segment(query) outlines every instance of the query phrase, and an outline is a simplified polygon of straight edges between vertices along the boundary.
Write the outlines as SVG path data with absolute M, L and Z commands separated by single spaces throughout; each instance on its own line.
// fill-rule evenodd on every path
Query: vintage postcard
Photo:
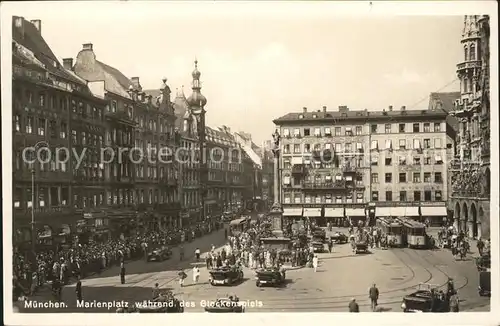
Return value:
M 234 313 L 245 313 L 244 323 L 292 324 L 341 322 L 345 323 L 410 324 L 494 325 L 499 323 L 498 82 L 498 19 L 496 2 L 195 2 L 10 2 L 1 4 L 4 299 L 5 325 L 101 325 L 113 323 L 166 323 L 163 313 L 172 313 L 167 322 L 219 323 L 235 321 Z

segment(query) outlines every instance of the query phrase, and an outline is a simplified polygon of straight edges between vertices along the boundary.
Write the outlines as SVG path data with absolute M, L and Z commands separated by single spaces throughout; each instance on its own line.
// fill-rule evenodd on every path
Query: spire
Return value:
M 192 94 L 187 100 L 191 108 L 196 108 L 200 109 L 206 105 L 207 101 L 205 97 L 201 94 L 201 85 L 200 78 L 201 74 L 198 69 L 198 61 L 195 57 L 194 65 L 195 63 L 195 67 L 192 73 L 193 82 L 192 83 Z

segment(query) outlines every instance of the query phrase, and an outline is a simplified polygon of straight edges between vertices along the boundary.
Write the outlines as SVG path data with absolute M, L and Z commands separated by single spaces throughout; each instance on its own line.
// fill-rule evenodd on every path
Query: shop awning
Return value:
M 303 208 L 284 208 L 283 215 L 286 216 L 294 216 L 298 217 L 303 215 L 302 214 Z
M 422 208 L 421 206 L 421 215 L 424 216 L 441 216 L 439 217 L 448 216 L 446 207 L 442 206 L 434 207 L 427 207 L 423 206 Z
M 238 225 L 247 220 L 247 218 L 245 217 L 237 219 L 231 221 L 230 224 L 231 225 Z
M 391 208 L 389 207 L 377 207 L 376 210 L 376 217 L 387 217 L 391 216 Z
M 325 208 L 325 217 L 332 217 L 336 218 L 340 217 L 344 217 L 344 209 L 342 208 Z
M 390 210 L 391 215 L 389 216 L 396 217 L 404 217 L 406 213 L 406 209 L 409 207 L 391 207 Z M 418 208 L 417 211 L 418 213 Z
M 346 208 L 345 211 L 345 215 L 348 217 L 356 217 L 365 216 L 365 210 L 362 208 Z
M 419 209 L 419 207 L 406 207 L 405 210 L 405 216 L 411 217 L 420 216 Z
M 304 217 L 321 217 L 321 208 L 304 208 Z

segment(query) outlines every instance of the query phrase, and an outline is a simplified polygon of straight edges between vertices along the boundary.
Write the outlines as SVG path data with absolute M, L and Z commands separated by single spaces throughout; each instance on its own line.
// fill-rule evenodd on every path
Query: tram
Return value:
M 376 223 L 378 227 L 382 230 L 383 234 L 387 235 L 387 247 L 403 247 L 403 224 L 398 220 L 390 220 L 383 218 L 379 218 Z
M 407 245 L 410 248 L 418 248 L 422 249 L 427 247 L 427 243 L 426 228 L 424 224 L 410 219 L 397 219 L 402 225 L 403 244 Z

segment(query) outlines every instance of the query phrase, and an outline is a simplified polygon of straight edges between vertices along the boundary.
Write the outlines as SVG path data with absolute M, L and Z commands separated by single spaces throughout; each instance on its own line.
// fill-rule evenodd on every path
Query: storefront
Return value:
M 405 211 L 404 216 L 411 219 L 418 221 L 420 221 L 421 220 L 420 215 L 420 211 L 418 206 L 408 206 L 410 207 L 405 207 Z
M 79 237 L 80 241 L 88 241 L 92 240 L 96 241 L 101 242 L 107 241 L 111 235 L 110 236 L 111 231 L 109 227 L 110 225 L 110 219 L 107 212 L 103 211 L 91 211 L 83 214 L 85 222 L 85 224 L 81 221 L 79 229 L 83 231 Z
M 366 224 L 366 216 L 365 209 L 363 208 L 346 208 L 345 211 L 345 215 L 350 224 L 354 225 L 352 226 L 357 226 L 361 221 L 365 226 Z
M 344 226 L 346 222 L 346 220 L 343 207 L 327 207 L 324 209 L 324 213 L 325 221 L 329 222 L 335 226 Z
M 322 227 L 326 226 L 326 222 L 324 218 L 322 216 L 322 210 L 323 209 L 315 207 L 317 208 L 304 208 L 303 211 L 303 216 L 307 219 L 312 223 L 316 224 L 318 226 Z
M 302 220 L 303 216 L 303 208 L 301 207 L 286 207 L 284 208 L 283 209 L 283 215 L 285 221 L 287 221 L 283 224 L 287 225 L 287 224 L 296 222 Z
M 448 217 L 449 213 L 444 203 L 435 203 L 436 206 L 432 206 L 431 203 L 422 203 L 422 205 L 420 208 L 420 213 L 423 221 L 428 220 L 431 226 L 440 226 L 444 224 Z

